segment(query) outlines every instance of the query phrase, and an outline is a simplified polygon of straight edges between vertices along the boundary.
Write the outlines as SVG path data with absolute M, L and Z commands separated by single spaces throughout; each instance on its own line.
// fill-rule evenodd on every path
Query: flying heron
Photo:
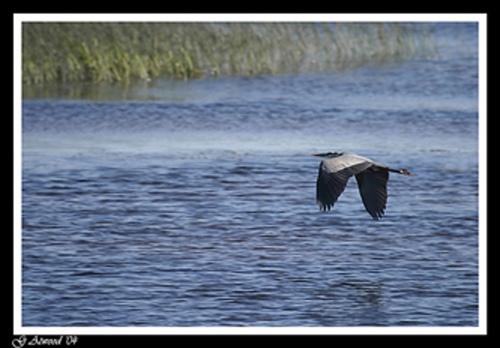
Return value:
M 317 203 L 320 209 L 324 211 L 331 209 L 343 191 L 350 177 L 355 175 L 363 203 L 368 213 L 376 220 L 380 219 L 384 215 L 387 199 L 387 184 L 389 177 L 389 172 L 393 172 L 406 175 L 413 176 L 410 172 L 405 169 L 395 170 L 367 158 L 348 152 L 336 153 L 338 152 L 326 152 L 328 153 L 312 154 L 314 156 L 327 158 L 320 163 L 317 184 Z

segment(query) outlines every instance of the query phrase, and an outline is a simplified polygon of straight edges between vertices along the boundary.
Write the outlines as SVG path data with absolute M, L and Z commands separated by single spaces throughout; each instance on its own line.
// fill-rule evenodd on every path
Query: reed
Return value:
M 391 23 L 152 23 L 31 23 L 23 23 L 23 49 L 22 64 L 24 84 L 79 81 L 106 82 L 121 81 L 127 83 L 134 79 L 150 79 L 159 77 L 175 79 L 198 78 L 204 76 L 252 76 L 268 74 L 272 75 L 329 71 L 339 71 L 360 66 L 387 64 L 408 60 L 416 56 L 432 57 L 437 54 L 437 46 L 429 28 L 423 24 Z

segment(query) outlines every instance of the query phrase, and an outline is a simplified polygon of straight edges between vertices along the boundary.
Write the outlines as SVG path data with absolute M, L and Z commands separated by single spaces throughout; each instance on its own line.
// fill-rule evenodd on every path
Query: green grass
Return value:
M 73 81 L 110 82 L 121 81 L 127 83 L 134 79 L 146 79 L 158 78 L 185 79 L 212 76 L 248 76 L 290 74 L 329 71 L 340 71 L 361 66 L 388 64 L 404 61 L 418 56 L 431 57 L 437 55 L 437 46 L 429 29 L 425 24 L 392 23 L 155 23 L 151 22 L 141 23 L 29 23 L 23 23 L 23 38 L 22 75 L 24 84 L 39 84 L 49 82 L 69 82 Z

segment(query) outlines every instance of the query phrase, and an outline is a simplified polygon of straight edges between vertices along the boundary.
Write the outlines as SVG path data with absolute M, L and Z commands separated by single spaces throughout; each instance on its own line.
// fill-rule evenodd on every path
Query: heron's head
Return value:
M 312 156 L 321 157 L 326 157 L 331 158 L 336 157 L 341 155 L 343 153 L 333 152 L 328 152 L 324 153 L 312 154 Z

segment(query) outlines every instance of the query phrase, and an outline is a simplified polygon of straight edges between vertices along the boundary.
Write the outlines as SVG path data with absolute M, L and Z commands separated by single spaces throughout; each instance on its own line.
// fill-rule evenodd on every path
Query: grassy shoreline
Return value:
M 389 64 L 411 59 L 416 56 L 433 57 L 437 55 L 437 46 L 428 25 L 416 23 L 259 23 L 107 23 L 101 22 L 45 23 L 23 23 L 22 76 L 24 85 L 54 82 L 129 82 L 135 79 L 147 80 L 160 77 L 171 79 L 186 79 L 210 76 L 250 76 L 331 71 L 339 71 L 360 66 Z

